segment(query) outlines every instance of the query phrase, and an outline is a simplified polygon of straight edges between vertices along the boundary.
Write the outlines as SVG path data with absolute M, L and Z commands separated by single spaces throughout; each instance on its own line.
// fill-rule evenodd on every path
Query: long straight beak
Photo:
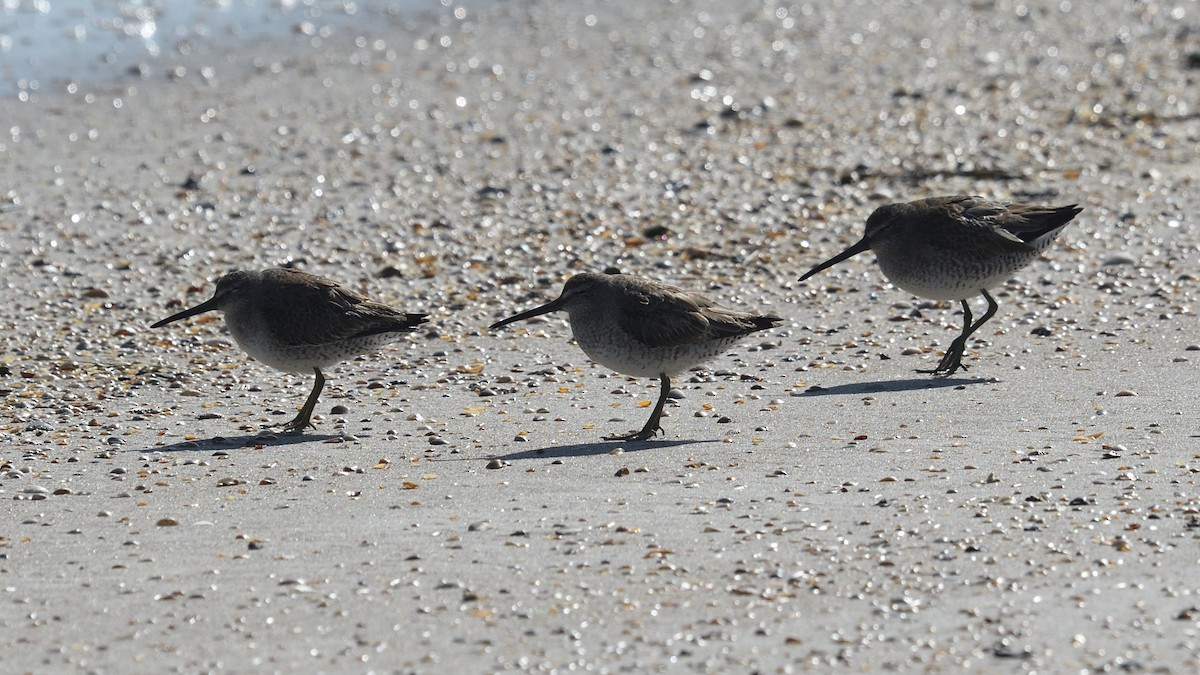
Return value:
M 833 266 L 869 249 L 870 247 L 866 237 L 839 254 L 828 260 L 812 268 L 799 279 L 801 283 L 810 277 L 828 268 Z
M 489 326 L 489 330 L 494 330 L 514 322 L 560 310 L 565 302 L 561 296 L 555 300 L 540 306 L 509 317 L 495 323 Z
M 218 309 L 217 303 L 217 299 L 214 295 L 210 300 L 185 310 L 152 324 L 151 328 L 158 328 L 167 324 L 186 318 L 206 312 Z

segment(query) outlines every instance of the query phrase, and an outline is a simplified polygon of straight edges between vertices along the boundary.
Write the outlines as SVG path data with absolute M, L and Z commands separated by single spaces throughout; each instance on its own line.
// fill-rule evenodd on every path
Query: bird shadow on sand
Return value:
M 851 383 L 829 387 L 813 387 L 793 396 L 798 397 L 835 396 L 924 390 L 948 388 L 964 388 L 971 385 L 990 384 L 997 382 L 995 378 L 949 378 L 923 377 L 901 379 Z
M 621 448 L 627 453 L 686 445 L 719 442 L 715 440 L 665 440 L 627 441 L 600 441 L 585 443 L 561 445 L 522 451 L 491 457 L 502 461 L 593 456 L 610 454 L 615 448 Z
M 284 446 L 302 443 L 312 443 L 343 439 L 339 434 L 305 434 L 264 432 L 260 434 L 232 436 L 216 436 L 206 439 L 185 440 L 162 446 L 152 446 L 139 449 L 138 452 L 187 452 L 229 450 L 262 446 Z

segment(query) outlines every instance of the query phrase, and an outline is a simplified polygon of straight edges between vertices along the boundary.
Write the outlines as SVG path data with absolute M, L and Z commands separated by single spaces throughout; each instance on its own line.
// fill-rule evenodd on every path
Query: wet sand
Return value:
M 407 14 L 314 40 L 305 35 L 194 56 L 195 60 L 1 102 L 0 266 L 7 292 L 0 313 L 0 504 L 0 617 L 9 672 L 249 671 L 458 672 L 1130 671 L 1188 673 L 1200 668 L 1200 532 L 1197 279 L 1197 92 L 1193 9 L 1104 0 L 1061 12 L 1008 3 L 944 8 L 899 2 L 729 9 L 734 3 L 512 3 Z M 959 330 L 958 304 L 925 302 L 887 284 L 868 253 L 799 285 L 799 274 L 858 239 L 869 212 L 886 202 L 957 193 L 1085 208 L 1052 249 L 995 293 L 1001 308 L 967 349 L 968 370 L 942 380 L 925 375 Z M 787 321 L 680 378 L 657 442 L 605 443 L 599 437 L 640 427 L 658 393 L 654 381 L 626 379 L 587 361 L 560 316 L 490 334 L 487 324 L 553 297 L 569 274 L 611 266 L 697 290 L 727 305 L 772 311 Z M 150 323 L 207 298 L 219 273 L 290 263 L 431 319 L 429 329 L 329 371 L 314 430 L 297 437 L 262 430 L 292 418 L 312 383 L 247 360 L 215 316 L 150 331 Z

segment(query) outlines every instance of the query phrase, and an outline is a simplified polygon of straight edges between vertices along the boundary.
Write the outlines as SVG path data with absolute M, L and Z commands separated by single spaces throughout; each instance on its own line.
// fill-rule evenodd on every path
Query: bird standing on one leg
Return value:
M 366 298 L 330 280 L 293 269 L 273 268 L 259 271 L 235 271 L 218 278 L 213 298 L 155 323 L 153 328 L 212 310 L 222 310 L 227 327 L 240 347 L 252 357 L 276 369 L 296 373 L 313 372 L 316 379 L 311 393 L 295 418 L 284 425 L 286 430 L 300 432 L 311 425 L 311 417 L 325 382 L 321 369 L 353 356 L 377 349 L 424 323 L 427 315 L 403 312 Z
M 964 314 L 962 331 L 932 371 L 920 371 L 948 376 L 966 366 L 962 361 L 968 338 L 995 314 L 998 305 L 988 291 L 1037 258 L 1082 209 L 1076 205 L 1050 207 L 992 202 L 976 196 L 947 196 L 886 205 L 875 210 L 868 219 L 862 239 L 838 255 L 812 268 L 800 278 L 801 282 L 821 271 L 867 250 L 874 251 L 883 274 L 895 285 L 915 295 L 935 300 L 959 300 Z M 981 294 L 989 304 L 986 313 L 974 323 L 967 299 Z
M 566 311 L 574 337 L 581 349 L 593 360 L 620 373 L 637 377 L 660 377 L 660 394 L 652 414 L 642 429 L 623 436 L 607 436 L 605 440 L 647 440 L 661 430 L 660 419 L 670 388 L 670 376 L 724 352 L 731 345 L 749 333 L 773 327 L 783 321 L 779 317 L 753 314 L 723 307 L 702 296 L 654 280 L 619 274 L 582 273 L 569 278 L 558 298 L 546 304 L 496 322 L 489 329 L 495 329 L 513 322 L 556 311 Z

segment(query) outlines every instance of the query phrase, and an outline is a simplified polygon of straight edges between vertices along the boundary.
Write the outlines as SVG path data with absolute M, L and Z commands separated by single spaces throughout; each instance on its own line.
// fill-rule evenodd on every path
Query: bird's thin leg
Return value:
M 972 323 L 972 316 L 966 299 L 960 301 L 964 310 L 963 330 L 959 337 L 955 339 L 937 367 L 932 371 L 925 371 L 947 376 L 951 375 L 960 368 L 967 369 L 966 365 L 961 363 L 969 337 L 985 323 L 994 316 L 998 308 L 998 304 L 990 294 L 985 289 L 980 291 L 988 304 L 987 309 L 982 317 Z
M 314 368 L 315 378 L 314 386 L 308 398 L 295 418 L 288 422 L 284 426 L 286 431 L 300 433 L 307 427 L 316 427 L 311 422 L 311 418 L 321 392 L 325 383 L 325 379 L 319 368 Z
M 967 330 L 963 336 L 964 344 L 966 339 L 979 329 L 985 323 L 994 316 L 998 308 L 998 304 L 984 288 L 982 294 L 988 303 L 988 308 L 984 315 Z
M 661 430 L 660 419 L 671 388 L 669 377 L 665 374 L 660 374 L 660 394 L 656 405 L 649 419 L 641 430 L 626 435 L 605 437 L 604 440 L 632 440 L 643 441 L 652 438 Z
M 960 362 L 965 351 L 967 337 L 973 329 L 972 320 L 973 316 L 967 299 L 961 299 L 960 303 L 963 311 L 963 324 L 961 333 L 951 344 L 936 367 L 932 370 L 925 372 L 950 376 L 960 368 L 967 369 L 967 367 Z

